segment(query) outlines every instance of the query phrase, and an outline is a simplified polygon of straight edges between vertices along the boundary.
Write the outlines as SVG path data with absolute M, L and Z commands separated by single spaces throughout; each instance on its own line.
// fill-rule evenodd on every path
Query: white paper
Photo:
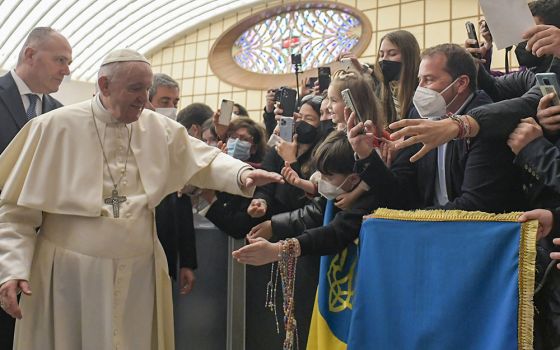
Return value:
M 503 49 L 509 46 L 518 44 L 523 41 L 522 34 L 535 25 L 535 23 L 526 0 L 480 0 L 480 5 L 491 33 L 498 49 Z

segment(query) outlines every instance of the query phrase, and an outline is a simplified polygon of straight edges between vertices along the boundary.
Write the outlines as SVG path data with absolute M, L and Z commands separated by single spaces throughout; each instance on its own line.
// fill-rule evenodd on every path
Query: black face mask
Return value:
M 396 81 L 400 79 L 401 66 L 402 66 L 401 62 L 383 60 L 379 62 L 384 78 L 385 82 Z
M 515 54 L 520 65 L 529 68 L 539 67 L 546 63 L 549 57 L 545 56 L 539 57 L 535 56 L 529 51 L 526 50 L 527 41 L 523 41 L 517 45 L 515 50 Z
M 332 130 L 333 132 L 335 124 L 333 123 L 332 119 L 326 119 L 328 120 L 324 120 L 320 121 L 320 124 L 318 130 L 319 131 L 321 135 L 328 135 Z
M 310 144 L 316 141 L 318 133 L 318 128 L 313 126 L 305 121 L 297 121 L 295 127 L 295 132 L 297 135 L 297 142 L 303 144 Z

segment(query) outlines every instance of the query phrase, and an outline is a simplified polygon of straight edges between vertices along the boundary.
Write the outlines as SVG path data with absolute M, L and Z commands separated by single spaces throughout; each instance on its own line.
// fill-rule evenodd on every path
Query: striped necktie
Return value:
M 25 95 L 28 97 L 30 103 L 28 107 L 26 113 L 28 121 L 29 120 L 37 116 L 36 109 L 37 102 L 40 98 L 35 94 L 30 93 Z

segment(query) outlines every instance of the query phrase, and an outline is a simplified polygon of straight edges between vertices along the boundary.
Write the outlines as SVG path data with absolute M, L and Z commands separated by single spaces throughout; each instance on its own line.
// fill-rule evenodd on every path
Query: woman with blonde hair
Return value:
M 346 106 L 342 97 L 342 90 L 349 89 L 360 115 L 364 122 L 367 120 L 371 120 L 375 126 L 379 137 L 384 129 L 385 121 L 383 110 L 379 101 L 374 92 L 372 78 L 368 75 L 352 71 L 340 70 L 332 74 L 332 79 L 327 92 L 327 97 L 329 101 L 327 108 L 333 123 L 337 124 L 339 129 L 344 130 L 346 126 L 345 108 Z

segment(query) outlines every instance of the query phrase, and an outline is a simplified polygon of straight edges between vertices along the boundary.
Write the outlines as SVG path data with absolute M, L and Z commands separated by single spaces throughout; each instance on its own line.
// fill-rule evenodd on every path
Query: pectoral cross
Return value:
M 116 188 L 114 188 L 110 197 L 104 199 L 105 204 L 111 204 L 113 208 L 114 219 L 119 217 L 120 204 L 126 201 L 127 200 L 126 196 L 119 196 L 118 191 Z

